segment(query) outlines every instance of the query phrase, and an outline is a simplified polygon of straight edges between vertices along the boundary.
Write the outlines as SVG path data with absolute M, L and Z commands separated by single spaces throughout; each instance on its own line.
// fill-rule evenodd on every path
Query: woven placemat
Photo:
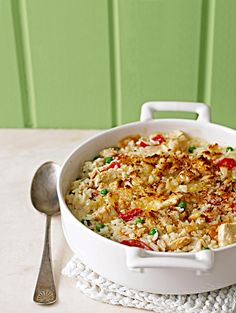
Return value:
M 160 313 L 171 313 L 175 312 L 184 313 L 232 313 L 235 311 L 236 295 L 236 285 L 209 292 L 192 295 L 161 295 L 139 291 L 127 288 L 111 281 L 106 279 L 93 271 L 80 261 L 78 257 L 74 256 L 66 265 L 62 272 L 63 275 L 73 278 L 77 281 L 76 286 L 82 293 L 95 300 L 114 305 L 119 305 L 144 309 Z

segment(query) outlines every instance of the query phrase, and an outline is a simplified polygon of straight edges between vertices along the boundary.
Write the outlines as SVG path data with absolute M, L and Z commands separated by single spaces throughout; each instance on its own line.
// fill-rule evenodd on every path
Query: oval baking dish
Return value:
M 236 282 L 236 273 L 234 269 L 234 262 L 236 255 L 236 244 L 212 250 L 204 250 L 197 252 L 178 253 L 174 252 L 155 252 L 133 247 L 129 247 L 107 239 L 97 234 L 86 227 L 76 219 L 66 205 L 64 198 L 70 184 L 77 177 L 80 167 L 85 161 L 93 158 L 101 149 L 114 145 L 124 137 L 134 134 L 146 135 L 156 131 L 168 132 L 180 129 L 192 136 L 196 136 L 211 142 L 216 142 L 224 146 L 234 146 L 236 141 L 236 131 L 210 122 L 210 108 L 205 104 L 188 102 L 147 102 L 142 106 L 141 121 L 120 126 L 104 132 L 88 140 L 82 144 L 67 158 L 62 167 L 57 187 L 61 210 L 63 231 L 70 247 L 79 257 L 82 261 L 99 274 L 115 282 L 138 290 L 162 294 L 188 294 L 208 291 L 227 286 Z M 186 111 L 198 113 L 198 120 L 176 119 L 152 119 L 153 111 Z

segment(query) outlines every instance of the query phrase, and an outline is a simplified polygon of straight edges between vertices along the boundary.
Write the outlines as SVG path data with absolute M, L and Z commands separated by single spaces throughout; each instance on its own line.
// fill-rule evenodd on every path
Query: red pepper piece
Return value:
M 224 158 L 222 159 L 217 163 L 219 167 L 225 167 L 229 169 L 231 169 L 235 167 L 236 167 L 236 161 L 232 158 Z
M 155 251 L 153 249 L 143 242 L 138 240 L 132 239 L 127 239 L 129 240 L 124 240 L 120 242 L 120 243 L 128 246 L 141 248 L 144 249 L 151 251 Z
M 129 210 L 129 211 L 125 213 L 121 213 L 120 212 L 119 217 L 122 219 L 127 222 L 133 219 L 135 216 L 140 215 L 141 212 L 142 214 L 142 210 L 138 208 L 134 208 L 136 209 Z
M 150 145 L 144 142 L 145 141 L 140 141 L 139 146 L 141 147 L 145 147 Z
M 161 134 L 157 134 L 157 135 L 151 138 L 152 140 L 157 142 L 159 144 L 163 143 L 164 141 L 165 143 L 165 139 Z
M 233 203 L 231 206 L 233 212 L 236 213 L 236 203 Z
M 107 168 L 107 169 L 116 168 L 114 167 L 120 168 L 120 163 L 116 161 L 113 161 L 112 164 L 111 162 Z
M 205 219 L 207 223 L 213 222 L 212 221 L 213 219 L 204 214 L 201 215 L 205 218 Z

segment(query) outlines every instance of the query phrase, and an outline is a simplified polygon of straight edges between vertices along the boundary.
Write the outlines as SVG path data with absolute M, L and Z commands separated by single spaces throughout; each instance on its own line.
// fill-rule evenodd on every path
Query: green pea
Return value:
M 190 146 L 188 149 L 189 154 L 190 153 L 193 153 L 196 148 L 195 146 Z
M 101 195 L 103 196 L 107 195 L 108 191 L 107 189 L 102 189 L 100 192 Z
M 103 228 L 105 227 L 105 225 L 101 223 L 96 223 L 96 230 L 99 231 Z
M 149 235 L 155 235 L 153 234 L 157 233 L 158 229 L 157 231 L 157 228 L 153 228 L 149 230 Z
M 105 157 L 104 160 L 104 162 L 108 164 L 112 162 L 113 160 L 113 158 L 111 157 Z
M 177 206 L 178 207 L 184 209 L 186 209 L 186 201 L 182 200 L 184 201 L 180 201 Z
M 227 152 L 235 150 L 230 146 L 229 145 L 226 149 L 226 153 Z
M 134 224 L 144 223 L 144 219 L 140 217 L 137 217 L 134 222 L 136 223 Z

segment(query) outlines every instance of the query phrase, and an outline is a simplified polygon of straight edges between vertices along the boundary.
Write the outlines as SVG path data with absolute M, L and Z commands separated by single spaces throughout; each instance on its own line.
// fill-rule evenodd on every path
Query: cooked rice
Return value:
M 126 137 L 118 143 L 117 147 L 110 147 L 101 151 L 93 161 L 86 161 L 83 165 L 78 179 L 72 183 L 66 195 L 66 203 L 73 214 L 87 227 L 105 237 L 118 242 L 132 239 L 144 243 L 156 251 L 173 251 L 180 252 L 197 251 L 208 248 L 213 249 L 235 242 L 224 241 L 223 237 L 229 237 L 228 234 L 218 234 L 218 230 L 227 228 L 221 224 L 232 225 L 236 222 L 236 167 L 230 168 L 216 164 L 224 158 L 236 159 L 236 151 L 222 147 L 217 144 L 210 144 L 200 139 L 191 137 L 180 130 L 169 133 L 157 133 L 142 137 L 138 135 Z M 135 209 L 139 213 L 128 221 L 121 216 L 126 216 Z

